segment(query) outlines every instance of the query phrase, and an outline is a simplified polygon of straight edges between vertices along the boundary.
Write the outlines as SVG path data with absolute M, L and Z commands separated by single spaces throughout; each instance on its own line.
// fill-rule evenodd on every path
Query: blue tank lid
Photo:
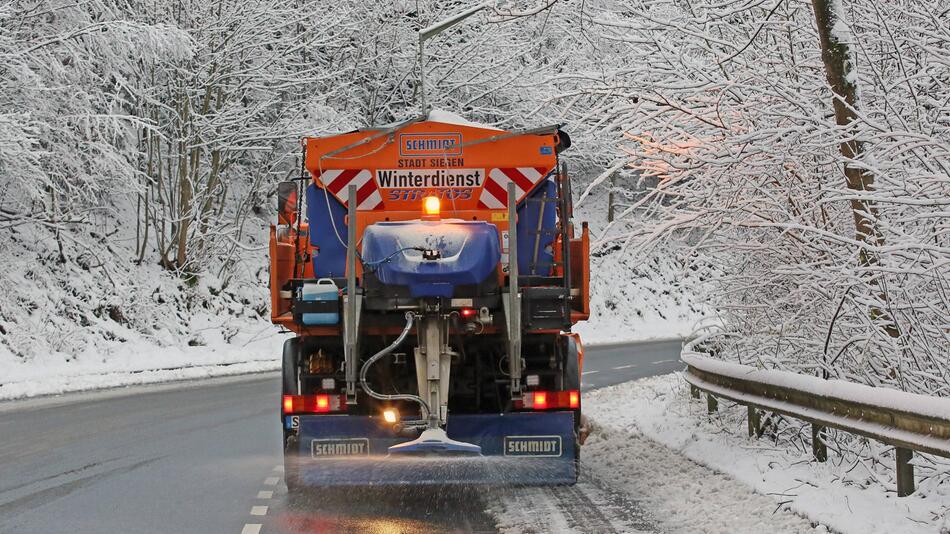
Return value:
M 456 286 L 480 284 L 494 273 L 501 257 L 497 226 L 486 222 L 455 220 L 425 221 L 411 221 L 381 222 L 367 227 L 364 232 L 361 252 L 364 268 L 373 271 L 383 284 L 408 286 L 411 297 L 452 297 Z M 424 251 L 439 251 L 436 258 L 426 258 Z

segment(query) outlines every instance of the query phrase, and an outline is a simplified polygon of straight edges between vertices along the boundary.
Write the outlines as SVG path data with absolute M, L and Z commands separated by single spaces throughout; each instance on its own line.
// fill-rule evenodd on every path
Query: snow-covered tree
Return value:
M 947 396 L 950 304 L 950 236 L 947 231 L 947 200 L 950 196 L 950 147 L 947 4 L 855 0 L 811 3 L 631 2 L 628 8 L 596 19 L 601 32 L 632 43 L 630 63 L 640 65 L 636 93 L 640 99 L 627 146 L 632 167 L 659 183 L 634 203 L 602 238 L 635 245 L 645 251 L 669 238 L 687 243 L 695 258 L 712 262 L 721 273 L 712 296 L 728 327 L 738 333 L 721 352 L 727 357 L 750 363 Z

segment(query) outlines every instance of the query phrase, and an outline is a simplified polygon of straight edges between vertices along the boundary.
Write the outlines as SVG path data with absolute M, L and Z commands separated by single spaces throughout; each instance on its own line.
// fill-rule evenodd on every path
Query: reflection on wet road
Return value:
M 257 534 L 261 532 L 401 532 L 495 532 L 495 521 L 486 511 L 485 488 L 401 488 L 364 490 L 336 489 L 290 498 L 284 485 L 278 411 L 279 376 L 273 373 L 250 377 L 210 380 L 205 382 L 119 390 L 0 404 L 0 532 L 47 534 L 67 530 L 72 533 L 203 532 Z M 680 369 L 678 340 L 586 348 L 581 387 L 586 390 Z

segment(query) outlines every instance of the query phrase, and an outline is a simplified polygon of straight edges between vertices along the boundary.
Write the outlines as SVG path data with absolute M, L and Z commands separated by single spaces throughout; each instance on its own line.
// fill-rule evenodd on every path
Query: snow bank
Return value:
M 600 389 L 585 397 L 585 408 L 597 427 L 587 454 L 597 459 L 588 463 L 601 474 L 629 487 L 631 492 L 642 492 L 667 513 L 661 515 L 674 531 L 733 532 L 801 532 L 807 527 L 784 522 L 779 526 L 756 526 L 754 521 L 766 519 L 760 512 L 763 498 L 771 501 L 774 510 L 786 509 L 809 518 L 821 532 L 825 527 L 844 534 L 945 532 L 949 529 L 950 489 L 945 479 L 930 476 L 922 481 L 918 470 L 919 491 L 910 497 L 898 498 L 892 486 L 882 485 L 874 468 L 861 461 L 843 461 L 833 453 L 826 464 L 815 463 L 807 450 L 796 453 L 774 447 L 769 439 L 747 439 L 740 428 L 744 409 L 721 401 L 719 414 L 710 420 L 705 413 L 705 403 L 689 402 L 688 390 L 678 373 Z M 722 474 L 695 472 L 692 484 L 684 484 L 669 465 L 678 465 L 678 453 L 744 484 L 748 502 L 720 511 L 707 503 L 716 503 L 724 492 L 740 491 L 734 486 L 723 487 Z M 640 449 L 643 440 L 627 445 L 639 433 L 676 451 L 665 458 L 657 456 L 648 461 L 652 468 L 644 470 L 641 457 L 652 452 Z M 730 531 L 723 516 L 731 514 L 737 526 Z M 722 423 L 726 420 L 734 421 L 731 427 Z
M 70 229 L 60 259 L 56 237 L 44 227 L 27 225 L 8 229 L 0 236 L 0 255 L 4 260 L 0 283 L 5 288 L 0 297 L 0 400 L 119 386 L 271 370 L 278 366 L 283 338 L 269 321 L 266 221 L 262 218 L 248 218 L 246 245 L 230 257 L 236 266 L 225 271 L 215 261 L 197 277 L 180 277 L 152 261 L 134 262 L 135 226 L 122 221 L 135 220 L 134 205 L 121 196 L 114 201 L 115 219 L 101 222 L 98 233 L 85 234 L 85 228 Z
M 700 274 L 691 271 L 685 276 L 673 258 L 663 257 L 638 258 L 631 253 L 616 248 L 591 257 L 591 317 L 588 321 L 580 323 L 574 328 L 588 344 L 675 338 L 686 338 L 709 313 L 699 295 Z
M 639 256 L 631 249 L 625 250 L 619 245 L 593 248 L 591 256 L 590 319 L 575 326 L 574 331 L 580 333 L 585 344 L 596 344 L 657 339 L 687 338 L 699 325 L 711 321 L 714 312 L 703 301 L 704 288 L 713 275 L 706 268 L 696 265 L 689 267 L 678 257 L 680 251 L 666 246 L 647 256 Z M 596 236 L 606 224 L 607 200 L 605 191 L 598 191 L 576 205 L 574 215 L 575 225 L 579 227 L 582 221 L 589 222 L 592 234 Z M 582 183 L 581 178 L 575 177 L 576 183 Z
M 223 319 L 200 315 L 191 322 L 193 329 L 192 342 L 200 338 L 200 345 L 162 345 L 140 336 L 133 341 L 99 342 L 78 355 L 53 352 L 27 360 L 14 357 L 0 345 L 0 400 L 6 400 L 104 388 L 260 372 L 278 369 L 284 336 L 280 335 L 275 326 L 263 321 Z

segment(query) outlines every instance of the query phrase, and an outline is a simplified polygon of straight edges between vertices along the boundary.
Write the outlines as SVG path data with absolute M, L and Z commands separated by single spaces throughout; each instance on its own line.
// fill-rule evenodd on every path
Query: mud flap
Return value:
M 576 482 L 574 412 L 557 412 L 463 415 L 450 415 L 446 432 L 449 439 L 477 445 L 482 454 L 461 456 L 389 454 L 389 447 L 413 440 L 398 436 L 381 418 L 365 416 L 300 416 L 298 450 L 295 459 L 299 484 L 306 486 L 387 485 L 518 484 L 534 485 L 567 484 Z

